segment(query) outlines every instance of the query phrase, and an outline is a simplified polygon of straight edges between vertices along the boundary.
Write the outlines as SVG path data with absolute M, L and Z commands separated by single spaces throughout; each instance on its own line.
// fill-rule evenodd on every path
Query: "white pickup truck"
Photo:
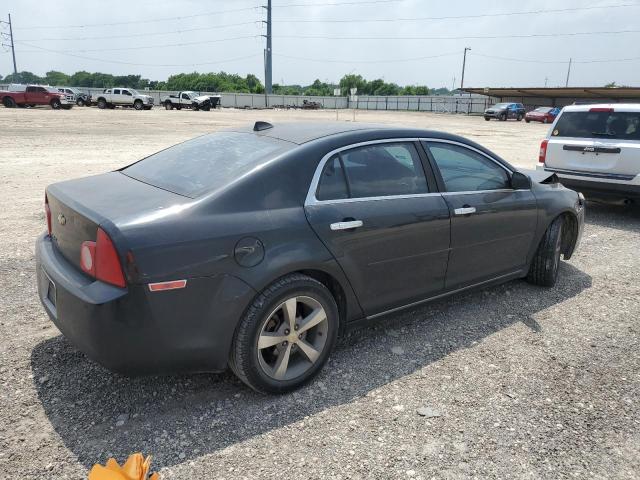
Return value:
M 154 100 L 151 96 L 138 93 L 135 89 L 129 88 L 109 88 L 96 96 L 96 101 L 98 108 L 102 109 L 109 108 L 115 108 L 116 106 L 131 107 L 135 108 L 137 110 L 150 110 L 154 104 Z
M 190 108 L 194 110 L 201 110 L 208 111 L 212 108 L 215 108 L 220 102 L 220 95 L 199 95 L 193 91 L 183 91 L 175 95 L 170 95 L 161 99 L 161 103 L 165 106 L 165 109 L 170 110 L 174 108 L 179 110 L 182 108 Z

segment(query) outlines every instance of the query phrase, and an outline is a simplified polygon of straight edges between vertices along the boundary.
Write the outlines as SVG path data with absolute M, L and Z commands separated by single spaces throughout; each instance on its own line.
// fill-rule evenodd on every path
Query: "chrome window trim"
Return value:
M 404 138 L 394 138 L 373 140 L 352 144 L 335 149 L 323 156 L 318 165 L 314 173 L 305 201 L 304 206 L 327 204 L 354 203 L 354 202 L 388 200 L 399 199 L 429 197 L 435 196 L 477 194 L 480 193 L 513 192 L 521 190 L 507 189 L 483 190 L 460 192 L 431 192 L 420 194 L 394 195 L 370 197 L 349 198 L 345 199 L 318 200 L 315 195 L 323 169 L 327 161 L 336 154 L 351 149 L 369 145 L 388 143 L 436 142 L 456 145 L 473 151 L 487 158 L 501 167 L 511 175 L 513 171 L 489 155 L 475 148 L 464 143 L 451 140 L 425 137 L 406 137 Z

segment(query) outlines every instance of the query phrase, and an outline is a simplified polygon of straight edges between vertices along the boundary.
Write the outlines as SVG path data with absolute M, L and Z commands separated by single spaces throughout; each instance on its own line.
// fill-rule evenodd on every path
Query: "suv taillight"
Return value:
M 46 217 L 47 227 L 48 234 L 51 235 L 52 231 L 51 212 L 49 205 L 47 194 L 45 192 L 45 205 L 44 203 Z
M 538 161 L 543 164 L 545 163 L 547 151 L 548 141 L 546 139 L 541 142 L 539 153 L 539 157 Z
M 121 287 L 125 287 L 125 281 L 124 276 L 117 252 L 109 236 L 100 228 L 98 228 L 95 242 L 91 241 L 86 241 L 82 243 L 80 253 L 80 266 L 84 272 L 93 277 L 104 282 Z

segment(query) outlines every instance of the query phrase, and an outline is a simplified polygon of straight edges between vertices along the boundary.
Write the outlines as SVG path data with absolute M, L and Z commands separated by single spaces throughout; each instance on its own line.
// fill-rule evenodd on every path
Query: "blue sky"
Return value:
M 401 84 L 425 84 L 431 87 L 449 86 L 460 83 L 463 48 L 469 47 L 465 86 L 564 86 L 569 58 L 574 58 L 570 82 L 574 86 L 600 86 L 609 83 L 640 85 L 640 2 L 634 0 L 577 1 L 529 0 L 518 1 L 480 0 L 421 1 L 415 0 L 325 0 L 273 0 L 274 83 L 307 84 L 317 79 L 336 82 L 343 74 L 352 72 Z M 208 1 L 188 0 L 113 0 L 108 2 L 65 0 L 53 2 L 5 0 L 0 16 L 12 13 L 18 68 L 40 74 L 52 69 L 73 73 L 78 70 L 99 71 L 116 74 L 139 73 L 148 78 L 161 80 L 173 73 L 188 71 L 226 71 L 242 74 L 253 73 L 263 79 L 264 17 L 263 0 Z M 12 73 L 11 53 L 5 49 L 0 51 L 0 75 Z M 568 11 L 502 16 L 495 14 L 547 10 L 566 9 Z M 626 33 L 555 36 L 546 35 L 619 31 L 638 30 Z M 600 62 L 600 60 L 636 59 L 628 61 Z M 504 37 L 508 38 L 454 38 L 450 37 Z

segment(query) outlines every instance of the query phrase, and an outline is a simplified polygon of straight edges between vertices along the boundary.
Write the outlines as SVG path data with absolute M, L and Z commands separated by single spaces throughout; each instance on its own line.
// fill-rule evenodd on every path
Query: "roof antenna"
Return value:
M 273 128 L 273 125 L 267 122 L 261 121 L 256 121 L 254 126 L 253 129 L 255 131 L 261 131 Z

